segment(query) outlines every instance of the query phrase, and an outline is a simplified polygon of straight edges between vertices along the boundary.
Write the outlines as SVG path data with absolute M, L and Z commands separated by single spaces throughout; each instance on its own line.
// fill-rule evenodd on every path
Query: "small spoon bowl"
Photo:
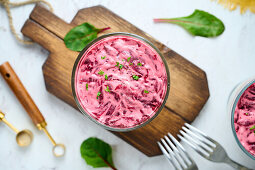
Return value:
M 65 146 L 62 144 L 55 144 L 53 147 L 52 151 L 53 151 L 54 156 L 59 157 L 63 156 L 65 153 Z
M 33 135 L 31 131 L 26 129 L 25 130 L 19 131 L 16 136 L 16 141 L 18 145 L 22 147 L 26 147 L 26 146 L 30 145 L 33 139 Z

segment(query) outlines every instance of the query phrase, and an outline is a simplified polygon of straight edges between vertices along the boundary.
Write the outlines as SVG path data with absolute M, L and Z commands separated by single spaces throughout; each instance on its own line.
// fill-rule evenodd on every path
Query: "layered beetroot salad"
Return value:
M 113 128 L 130 128 L 142 124 L 153 116 L 164 101 L 166 95 L 168 83 L 166 69 L 164 64 L 159 54 L 148 44 L 134 37 L 121 35 L 114 35 L 102 39 L 98 41 L 93 45 L 88 48 L 79 61 L 75 74 L 75 91 L 80 104 L 84 111 L 100 123 Z
M 240 142 L 246 150 L 254 156 L 255 156 L 255 83 L 253 84 L 247 88 L 240 98 L 235 109 L 234 119 L 234 123 L 237 136 Z

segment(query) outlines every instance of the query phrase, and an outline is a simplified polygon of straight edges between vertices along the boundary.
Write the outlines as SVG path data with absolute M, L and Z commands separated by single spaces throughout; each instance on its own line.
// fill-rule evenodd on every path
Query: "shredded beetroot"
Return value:
M 101 123 L 111 127 L 122 128 L 129 128 L 143 123 L 153 116 L 164 100 L 167 88 L 167 76 L 163 61 L 156 51 L 152 47 L 140 40 L 129 36 L 112 36 L 107 38 L 102 39 L 90 47 L 83 55 L 78 65 L 75 76 L 76 82 L 76 92 L 79 101 L 84 110 L 92 117 Z M 88 84 L 88 89 L 86 89 L 86 84 Z
M 243 93 L 239 100 L 235 109 L 234 119 L 235 129 L 238 138 L 240 142 L 248 152 L 255 156 L 254 143 L 255 145 L 255 129 L 251 128 L 255 126 L 255 83 L 254 83 Z

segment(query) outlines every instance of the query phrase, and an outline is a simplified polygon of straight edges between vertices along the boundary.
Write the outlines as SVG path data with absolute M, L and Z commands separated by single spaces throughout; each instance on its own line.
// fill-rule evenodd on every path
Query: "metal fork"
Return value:
M 197 166 L 194 161 L 193 161 L 185 150 L 179 142 L 169 133 L 167 133 L 169 134 L 163 137 L 165 138 L 161 138 L 161 142 L 157 142 L 162 152 L 169 163 L 173 165 L 175 169 L 190 170 L 196 170 L 198 169 Z
M 187 123 L 184 124 L 186 125 L 181 128 L 183 129 L 179 132 L 184 136 L 178 135 L 179 138 L 190 146 L 199 154 L 205 158 L 211 161 L 216 162 L 221 162 L 229 164 L 231 166 L 236 169 L 241 170 L 248 170 L 250 169 L 230 159 L 223 147 L 217 142 L 196 128 L 192 126 Z

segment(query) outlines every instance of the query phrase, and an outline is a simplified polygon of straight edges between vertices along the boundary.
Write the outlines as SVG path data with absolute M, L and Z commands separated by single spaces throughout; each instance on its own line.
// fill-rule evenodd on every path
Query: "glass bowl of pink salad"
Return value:
M 170 86 L 170 76 L 168 67 L 164 58 L 158 49 L 149 41 L 137 35 L 126 33 L 111 33 L 99 37 L 87 45 L 78 56 L 73 67 L 72 78 L 71 82 L 73 95 L 77 105 L 81 112 L 93 121 L 108 130 L 121 132 L 133 130 L 141 127 L 147 124 L 157 116 L 163 108 L 168 97 Z
M 231 125 L 234 136 L 239 146 L 242 150 L 244 152 L 251 158 L 255 160 L 255 79 L 250 79 L 246 81 L 239 84 L 233 91 L 231 95 L 229 100 L 230 104 L 231 120 Z

